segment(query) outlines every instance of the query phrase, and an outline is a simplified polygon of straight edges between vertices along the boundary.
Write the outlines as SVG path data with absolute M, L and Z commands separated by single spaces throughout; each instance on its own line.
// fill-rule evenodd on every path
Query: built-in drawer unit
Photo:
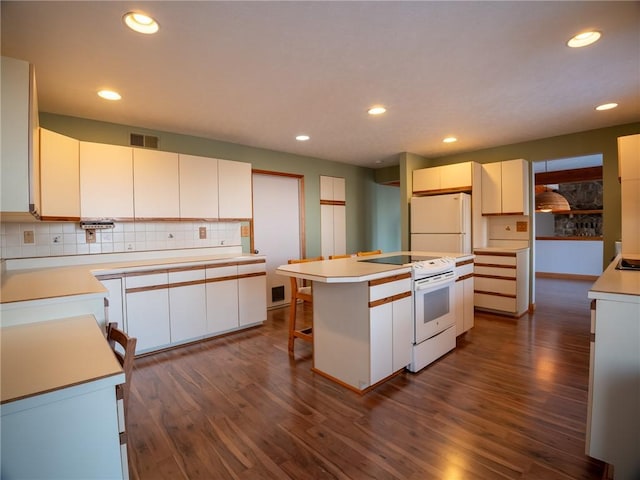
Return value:
M 529 248 L 509 251 L 489 251 L 477 250 L 474 267 L 474 306 L 478 309 L 483 309 L 516 316 L 521 316 L 528 310 L 529 302 Z

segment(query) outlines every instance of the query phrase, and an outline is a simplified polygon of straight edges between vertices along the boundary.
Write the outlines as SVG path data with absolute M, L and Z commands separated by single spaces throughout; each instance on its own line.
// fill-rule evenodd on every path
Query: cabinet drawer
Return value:
M 516 254 L 502 255 L 498 255 L 480 254 L 476 253 L 475 264 L 496 265 L 505 265 L 516 266 Z
M 412 282 L 411 278 L 407 278 L 378 284 L 371 285 L 369 289 L 369 301 L 371 302 L 396 295 L 402 294 L 406 292 L 410 292 L 412 287 Z
M 455 270 L 456 274 L 456 278 L 475 273 L 474 272 L 474 266 L 473 262 L 468 264 L 462 265 L 458 267 L 457 266 Z
M 147 274 L 143 273 L 127 274 L 125 278 L 125 285 L 126 289 L 148 287 L 168 284 L 168 271 L 161 272 L 157 272 Z
M 474 271 L 475 275 L 481 275 L 501 277 L 508 278 L 516 278 L 517 271 L 515 267 L 507 266 L 491 266 L 475 265 Z
M 220 278 L 233 277 L 237 277 L 238 269 L 237 265 L 224 265 L 226 266 L 212 267 L 207 267 L 206 272 L 206 278 L 209 279 Z
M 474 290 L 480 291 L 493 292 L 508 295 L 516 295 L 516 281 L 514 280 L 480 277 L 476 276 L 474 279 Z
M 170 284 L 186 282 L 199 281 L 204 281 L 205 277 L 205 268 L 198 268 L 196 269 L 190 269 L 170 271 L 168 273 L 168 279 Z
M 515 313 L 516 311 L 516 299 L 513 298 L 486 294 L 474 293 L 474 306 L 481 308 L 485 308 L 500 311 Z
M 266 262 L 261 262 L 259 263 L 239 264 L 237 268 L 238 268 L 238 275 L 242 276 L 247 274 L 256 273 L 266 272 Z

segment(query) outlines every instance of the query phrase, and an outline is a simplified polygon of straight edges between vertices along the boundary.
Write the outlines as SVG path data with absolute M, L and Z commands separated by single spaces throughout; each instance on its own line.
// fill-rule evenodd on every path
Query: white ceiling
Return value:
M 640 120 L 640 2 L 460 2 L 328 2 L 97 1 L 85 2 L 1 1 L 2 54 L 35 63 L 40 111 L 55 113 L 198 136 L 375 168 L 393 164 L 400 151 L 432 157 L 627 123 Z M 162 26 L 159 33 L 150 37 L 126 29 L 121 15 L 134 9 L 154 16 Z M 604 32 L 600 43 L 581 49 L 570 49 L 564 44 L 570 36 L 591 27 Z M 119 90 L 124 98 L 119 102 L 107 102 L 96 97 L 96 90 L 107 87 Z M 369 117 L 365 111 L 378 102 L 389 109 L 383 117 Z M 616 110 L 594 112 L 595 105 L 613 101 L 621 104 Z M 298 133 L 309 133 L 311 140 L 303 143 L 293 140 Z M 452 133 L 461 140 L 447 145 L 441 140 Z

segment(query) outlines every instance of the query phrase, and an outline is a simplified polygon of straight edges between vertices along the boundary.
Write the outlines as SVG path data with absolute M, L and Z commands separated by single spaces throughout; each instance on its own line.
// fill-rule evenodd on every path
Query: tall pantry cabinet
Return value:
M 346 196 L 345 179 L 340 177 L 320 176 L 320 196 L 321 218 L 321 248 L 322 256 L 327 258 L 331 255 L 339 255 L 346 254 Z

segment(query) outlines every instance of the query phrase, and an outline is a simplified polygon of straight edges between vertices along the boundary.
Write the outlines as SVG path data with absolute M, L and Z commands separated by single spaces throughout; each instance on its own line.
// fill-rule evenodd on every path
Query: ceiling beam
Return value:
M 594 167 L 590 167 L 577 169 L 535 173 L 535 185 L 557 184 L 566 183 L 602 180 L 602 166 L 598 166 Z

